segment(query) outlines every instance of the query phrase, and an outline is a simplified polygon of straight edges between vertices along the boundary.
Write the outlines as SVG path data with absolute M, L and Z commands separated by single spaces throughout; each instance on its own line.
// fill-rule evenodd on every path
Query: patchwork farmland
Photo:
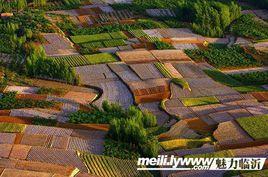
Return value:
M 33 176 L 48 177 L 64 176 L 82 177 L 187 177 L 268 176 L 268 161 L 258 170 L 191 170 L 192 166 L 182 166 L 189 170 L 165 170 L 171 166 L 158 165 L 159 170 L 149 170 L 155 167 L 149 164 L 137 165 L 138 157 L 149 158 L 161 155 L 189 158 L 216 158 L 235 157 L 242 158 L 249 157 L 268 158 L 268 44 L 267 1 L 217 1 L 213 0 L 195 1 L 173 0 L 166 1 L 158 0 L 109 0 L 105 1 L 97 0 L 14 0 L 12 1 L 0 1 L 0 166 L 0 177 L 18 176 L 27 177 Z M 248 166 L 241 163 L 238 168 Z

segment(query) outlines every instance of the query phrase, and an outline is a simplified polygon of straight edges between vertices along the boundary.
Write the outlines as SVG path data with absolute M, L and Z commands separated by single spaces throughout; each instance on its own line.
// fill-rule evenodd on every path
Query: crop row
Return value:
M 61 62 L 65 62 L 68 66 L 73 67 L 88 65 L 94 64 L 105 63 L 113 62 L 117 61 L 116 57 L 111 54 L 107 53 L 99 53 L 101 54 L 85 55 L 86 56 L 80 55 L 70 56 L 56 57 L 52 57 L 55 61 L 59 63 Z
M 128 160 L 123 160 L 115 158 L 90 154 L 86 153 L 85 153 L 78 154 L 87 167 L 90 174 L 94 174 L 94 175 L 107 177 L 110 176 L 115 176 L 120 177 L 127 176 L 132 177 L 136 176 L 145 177 L 151 177 L 152 175 L 147 171 L 139 171 L 137 170 L 138 166 L 136 161 Z

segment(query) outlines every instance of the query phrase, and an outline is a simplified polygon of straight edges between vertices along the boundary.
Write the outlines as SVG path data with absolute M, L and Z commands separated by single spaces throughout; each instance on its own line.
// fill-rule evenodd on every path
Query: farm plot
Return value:
M 172 64 L 177 71 L 184 77 L 182 78 L 202 78 L 207 77 L 205 73 L 198 67 L 198 65 L 192 62 L 187 62 L 183 63 L 172 63 Z
M 118 63 L 114 64 L 110 64 L 108 65 L 112 71 L 118 75 L 125 83 L 137 81 L 140 81 L 139 77 L 129 68 L 129 66 L 123 63 Z
M 172 43 L 172 45 L 175 49 L 180 50 L 187 50 L 191 49 L 189 50 L 198 49 L 198 46 L 196 44 L 184 43 L 185 44 L 181 43 Z
M 43 34 L 43 36 L 46 40 L 47 42 L 43 44 L 42 44 L 45 50 L 47 56 L 60 56 L 73 55 L 77 55 L 79 54 L 74 47 L 73 47 L 71 42 L 67 39 L 56 33 L 45 33 L 47 34 Z
M 117 60 L 117 59 L 114 55 L 107 53 L 99 53 L 101 54 L 85 55 L 85 56 L 87 60 L 89 63 L 90 64 L 98 64 L 107 63 L 116 62 Z
M 157 117 L 157 123 L 158 125 L 162 125 L 169 121 L 169 115 L 164 111 L 163 111 L 159 108 L 159 104 L 161 103 L 157 102 L 153 102 L 151 103 L 143 103 L 138 105 L 139 108 L 143 111 L 147 111 L 153 114 Z
M 218 45 L 210 44 L 207 50 L 191 50 L 187 52 L 190 57 L 194 60 L 200 61 L 200 59 L 204 59 L 210 64 L 220 69 L 230 69 L 235 68 L 233 69 L 240 68 L 248 68 L 253 67 L 260 66 L 264 65 L 259 61 L 255 60 L 252 56 L 246 53 L 245 52 L 240 46 L 234 46 L 230 47 L 230 48 L 225 45 Z
M 156 37 L 161 35 L 162 37 L 163 38 L 178 39 L 197 40 L 198 37 L 202 37 L 200 36 L 195 34 L 190 30 L 186 28 L 166 28 L 164 29 L 157 29 L 156 28 L 157 32 L 153 32 L 149 30 L 144 30 L 145 33 L 152 37 Z
M 155 64 L 147 63 L 145 64 L 134 64 L 130 65 L 131 69 L 134 70 L 135 73 L 143 80 L 152 79 L 156 79 L 163 78 L 163 76 L 154 65 Z
M 253 142 L 253 139 L 247 135 L 247 134 L 236 122 L 232 121 L 227 121 L 229 122 L 224 122 L 219 124 L 218 128 L 214 131 L 213 135 L 214 137 L 218 142 L 221 146 L 228 146 L 238 144 L 242 144 L 246 143 Z
M 98 41 L 107 40 L 112 39 L 112 38 L 109 33 L 102 33 L 100 34 L 88 35 L 84 35 L 72 36 L 70 37 L 73 42 L 78 44 L 83 43 Z
M 22 124 L 6 123 L 0 123 L 0 132 L 7 133 L 19 133 L 24 132 L 24 131 L 26 127 L 26 125 Z
M 268 101 L 268 92 L 254 92 L 256 93 L 252 93 L 252 94 L 257 100 L 261 102 L 265 102 Z
M 267 125 L 268 115 L 264 115 L 260 116 L 250 117 L 236 119 L 236 120 L 241 127 L 254 139 L 257 140 L 263 140 L 268 138 L 268 132 Z
M 76 73 L 80 76 L 81 82 L 83 84 L 90 85 L 94 83 L 105 81 L 119 80 L 118 79 L 118 78 L 109 68 L 106 64 L 97 64 L 99 65 L 94 65 L 78 67 L 75 68 Z
M 180 149 L 188 149 L 201 147 L 202 145 L 206 143 L 210 143 L 211 141 L 211 139 L 209 138 L 204 138 L 202 139 L 177 139 L 165 141 L 160 142 L 160 144 L 165 150 L 166 151 L 170 151 Z
M 120 31 L 118 32 L 105 33 L 90 35 L 84 35 L 70 36 L 71 39 L 74 43 L 79 44 L 93 42 L 99 41 L 103 41 L 115 39 L 125 39 L 129 38 L 122 32 Z
M 129 64 L 139 63 L 154 62 L 156 61 L 155 57 L 149 51 L 145 50 L 134 50 L 132 51 L 121 51 L 116 53 L 121 60 Z
M 74 67 L 80 66 L 89 65 L 90 63 L 85 56 L 81 55 L 73 55 L 71 56 L 67 56 L 55 57 L 51 57 L 52 59 L 58 63 L 64 62 L 65 63 L 69 66 Z
M 196 97 L 198 98 L 181 98 L 181 100 L 184 105 L 184 106 L 189 107 L 194 106 L 198 106 L 207 105 L 219 103 L 219 100 L 215 97 L 198 97 L 200 98 Z
M 7 86 L 4 90 L 3 92 L 16 92 L 18 94 L 35 94 L 39 89 L 40 88 L 34 87 L 18 86 Z
M 169 9 L 146 9 L 146 13 L 150 16 L 155 17 L 176 17 L 176 14 L 174 13 L 175 12 Z
M 163 99 L 169 98 L 170 94 L 169 85 L 169 79 L 150 79 L 152 80 L 141 81 L 128 83 L 129 86 L 131 90 L 134 95 L 136 103 L 152 102 L 164 100 Z
M 128 176 L 132 177 L 136 176 L 151 177 L 153 176 L 150 172 L 146 171 L 138 171 L 137 169 L 138 167 L 136 161 L 128 160 L 123 160 L 115 158 L 103 156 L 99 156 L 86 153 L 80 153 L 79 156 L 82 159 L 86 166 L 89 174 L 106 177 L 113 176 L 121 177 Z
M 127 10 L 119 10 L 121 11 L 116 11 L 105 13 L 99 14 L 98 17 L 100 17 L 96 20 L 100 23 L 114 22 L 117 21 L 133 19 L 134 18 L 134 14 L 131 11 Z
M 82 26 L 86 27 L 90 26 L 94 24 L 90 17 L 91 16 L 86 15 L 83 15 L 81 16 L 74 17 L 71 19 L 76 18 L 77 18 L 80 23 L 81 25 L 82 23 Z M 76 20 L 75 23 L 76 24 L 77 24 Z
M 50 149 L 42 147 L 32 147 L 28 154 L 27 159 L 25 160 L 32 161 L 41 162 L 55 164 L 67 166 L 65 165 L 76 167 L 83 172 L 87 172 L 87 170 L 85 166 L 82 161 L 78 158 L 76 152 L 72 150 L 66 150 L 54 149 Z
M 124 107 L 124 108 L 128 108 L 129 106 L 133 105 L 134 101 L 131 93 L 127 87 L 122 81 L 118 80 L 114 81 L 110 81 L 95 83 L 94 86 L 96 86 L 102 89 L 103 91 L 103 93 L 99 99 L 94 102 L 93 103 L 98 106 L 101 106 L 102 102 L 106 100 L 107 100 L 113 103 L 117 103 Z
M 73 131 L 72 129 L 59 128 L 55 127 L 41 126 L 32 125 L 28 125 L 25 130 L 24 133 L 28 135 L 34 135 L 38 134 L 45 135 L 51 135 L 56 136 L 67 137 L 71 135 Z
M 183 51 L 179 50 L 152 50 L 150 51 L 154 57 L 158 60 L 163 61 L 161 62 L 172 61 L 189 61 L 190 59 Z

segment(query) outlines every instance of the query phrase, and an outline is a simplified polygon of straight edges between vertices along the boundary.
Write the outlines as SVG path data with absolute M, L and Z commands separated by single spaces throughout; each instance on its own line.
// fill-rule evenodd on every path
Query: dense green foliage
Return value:
M 56 126 L 57 122 L 57 120 L 55 119 L 47 119 L 36 117 L 32 120 L 32 124 L 34 125 L 49 126 Z
M 256 18 L 256 16 L 252 14 L 246 14 L 244 15 L 243 15 L 239 18 L 231 25 L 230 30 L 233 34 L 240 36 L 249 38 L 257 40 L 266 39 L 268 39 L 268 23 Z
M 159 150 L 158 141 L 151 135 L 147 133 L 146 128 L 156 127 L 157 123 L 156 117 L 152 114 L 148 112 L 141 112 L 137 107 L 132 106 L 125 110 L 117 104 L 112 103 L 110 104 L 105 100 L 102 105 L 102 109 L 95 107 L 89 112 L 85 112 L 79 111 L 70 115 L 69 120 L 70 123 L 107 123 L 111 125 L 109 130 L 108 137 L 113 140 L 118 142 L 127 143 L 129 148 L 128 149 L 141 154 L 145 156 L 157 156 Z M 122 156 L 127 157 L 132 157 L 128 154 L 119 154 L 113 151 L 121 147 L 111 145 L 108 141 L 107 148 L 112 148 L 114 150 L 108 149 L 106 152 L 110 154 L 114 154 L 118 157 Z
M 219 37 L 223 35 L 225 30 L 230 24 L 231 22 L 240 16 L 240 12 L 241 10 L 239 6 L 234 3 L 233 2 L 227 5 L 219 2 L 209 1 L 199 1 L 194 5 L 194 9 L 195 17 L 193 23 L 193 27 L 194 31 L 198 32 L 198 33 L 206 36 Z
M 256 66 L 260 66 L 263 64 L 262 63 L 256 60 L 250 55 L 246 53 L 245 52 L 241 47 L 236 45 L 231 47 L 227 47 L 226 45 L 220 45 L 210 44 L 208 48 L 209 49 L 204 50 L 200 49 L 188 50 L 186 53 L 194 60 L 200 61 L 201 60 L 205 60 L 212 65 L 218 68 L 243 68 Z
M 56 62 L 55 60 L 46 57 L 43 48 L 40 48 L 36 46 L 32 46 L 31 49 L 30 55 L 28 56 L 26 64 L 26 71 L 29 76 L 43 78 L 50 78 L 60 80 L 68 83 L 75 84 L 79 84 L 79 79 L 76 75 L 73 68 L 69 67 L 65 62 Z
M 126 9 L 134 11 L 138 13 L 144 13 L 145 9 L 160 8 L 166 8 L 174 10 L 176 12 L 178 20 L 189 22 L 192 24 L 193 30 L 203 35 L 207 36 L 218 37 L 223 36 L 224 32 L 231 22 L 240 16 L 241 8 L 233 1 L 226 1 L 196 0 L 189 1 L 185 0 L 171 0 L 167 1 L 157 0 L 134 0 L 131 5 L 127 4 L 116 4 L 112 6 L 118 9 Z M 169 25 L 174 26 L 178 26 L 175 22 L 170 23 L 168 22 Z
M 268 0 L 243 0 L 257 6 L 261 8 L 265 8 L 268 9 Z
M 240 82 L 244 84 L 245 85 L 263 85 L 268 83 L 268 71 L 264 72 L 254 72 L 238 74 L 234 74 L 230 75 L 231 77 Z
M 138 159 L 139 156 L 140 158 L 140 154 L 137 152 L 133 152 L 130 147 L 129 149 L 129 144 L 127 143 L 118 142 L 110 139 L 106 139 L 108 140 L 105 140 L 104 149 L 104 155 L 111 157 L 114 157 L 122 159 L 129 159 L 134 160 Z
M 16 98 L 16 93 L 14 92 L 10 92 L 8 93 L 4 93 L 0 99 L 0 109 L 3 110 L 15 109 L 26 108 L 34 108 L 36 107 L 41 108 L 45 108 L 52 107 L 56 104 L 53 102 L 49 101 L 33 100 L 29 99 L 25 99 L 21 100 Z

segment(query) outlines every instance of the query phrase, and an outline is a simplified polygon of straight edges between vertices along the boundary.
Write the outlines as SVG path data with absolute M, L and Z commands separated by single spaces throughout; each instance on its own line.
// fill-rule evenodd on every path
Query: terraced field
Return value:
M 114 158 L 102 156 L 98 156 L 85 153 L 82 153 L 78 156 L 82 159 L 86 165 L 89 173 L 92 174 L 100 176 L 107 177 L 113 176 L 120 177 L 128 176 L 132 177 L 133 176 L 152 177 L 152 175 L 147 171 L 137 171 L 137 166 L 136 161 L 126 160 L 122 160 Z

